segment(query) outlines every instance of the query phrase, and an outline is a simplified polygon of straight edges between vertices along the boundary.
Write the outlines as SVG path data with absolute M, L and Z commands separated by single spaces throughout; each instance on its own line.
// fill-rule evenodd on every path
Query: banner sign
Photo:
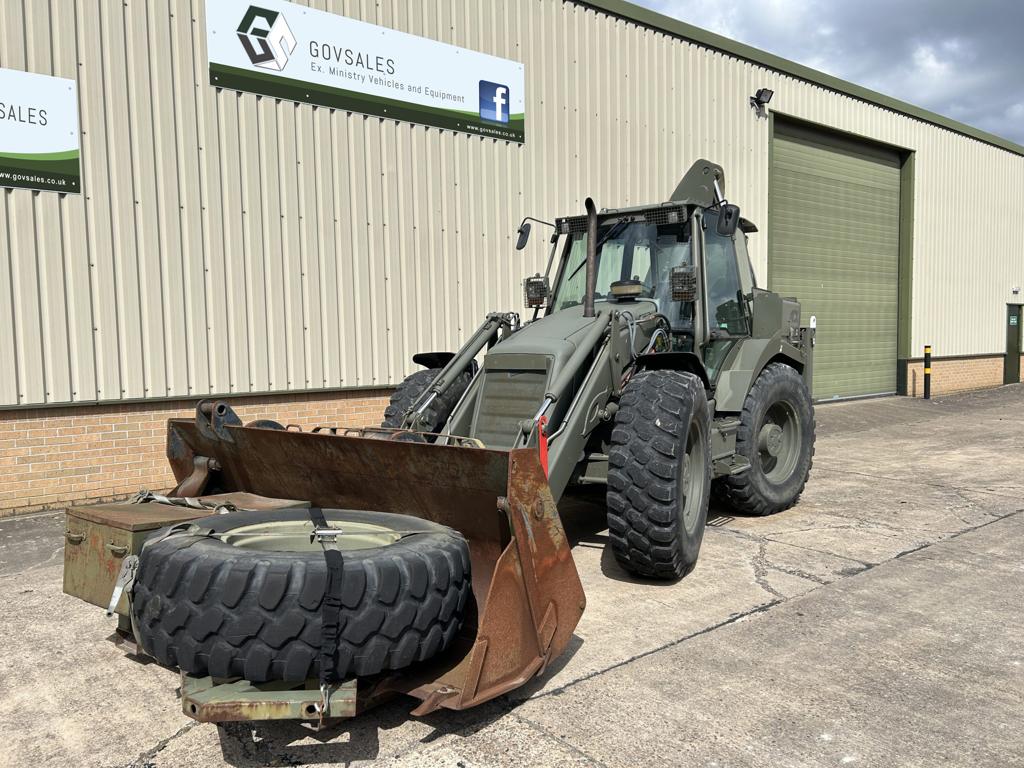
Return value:
M 0 69 L 0 186 L 72 193 L 80 193 L 80 176 L 77 84 L 73 80 L 8 69 Z
M 256 5 L 244 0 L 219 0 L 206 3 L 210 82 L 214 86 L 517 142 L 525 142 L 525 76 L 522 64 L 280 0 L 262 0 Z

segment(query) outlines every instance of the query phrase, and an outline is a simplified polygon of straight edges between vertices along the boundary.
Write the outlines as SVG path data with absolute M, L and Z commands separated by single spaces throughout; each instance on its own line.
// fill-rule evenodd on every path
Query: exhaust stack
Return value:
M 585 202 L 587 218 L 587 237 L 586 276 L 583 318 L 591 318 L 595 316 L 594 301 L 596 289 L 597 260 L 597 211 L 596 206 L 592 198 L 588 197 Z

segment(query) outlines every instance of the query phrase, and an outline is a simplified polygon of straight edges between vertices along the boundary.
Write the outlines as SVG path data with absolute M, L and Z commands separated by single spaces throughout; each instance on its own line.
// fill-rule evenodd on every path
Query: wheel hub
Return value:
M 310 520 L 282 520 L 237 527 L 222 536 L 222 540 L 234 546 L 245 549 L 279 552 L 296 552 L 319 551 L 323 548 L 311 535 L 315 527 Z M 354 520 L 338 523 L 337 527 L 342 534 L 337 539 L 337 546 L 343 551 L 381 547 L 393 544 L 401 538 L 402 532 L 392 530 L 381 525 Z
M 778 457 L 782 449 L 783 443 L 783 431 L 781 427 L 775 424 L 765 424 L 762 428 L 759 435 L 759 446 L 760 450 L 772 457 Z

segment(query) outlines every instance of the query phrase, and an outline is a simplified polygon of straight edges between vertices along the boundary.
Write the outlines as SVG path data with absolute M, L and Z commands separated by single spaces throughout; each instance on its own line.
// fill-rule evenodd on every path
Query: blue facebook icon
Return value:
M 500 123 L 508 123 L 510 118 L 509 114 L 510 96 L 509 88 L 507 86 L 486 81 L 479 81 L 479 114 L 483 120 Z

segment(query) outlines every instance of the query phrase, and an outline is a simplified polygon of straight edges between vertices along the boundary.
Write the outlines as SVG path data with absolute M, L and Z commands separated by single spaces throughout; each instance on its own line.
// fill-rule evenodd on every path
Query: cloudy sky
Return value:
M 1024 0 L 857 0 L 634 0 L 657 11 L 754 46 L 1024 144 Z

